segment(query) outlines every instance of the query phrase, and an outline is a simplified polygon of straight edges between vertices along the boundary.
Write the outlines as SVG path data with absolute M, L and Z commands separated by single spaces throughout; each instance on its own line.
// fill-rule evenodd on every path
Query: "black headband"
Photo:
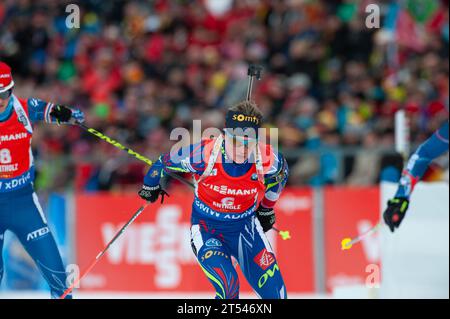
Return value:
M 226 128 L 254 128 L 256 131 L 261 125 L 261 121 L 258 117 L 246 115 L 241 112 L 229 111 L 228 111 L 226 115 Z

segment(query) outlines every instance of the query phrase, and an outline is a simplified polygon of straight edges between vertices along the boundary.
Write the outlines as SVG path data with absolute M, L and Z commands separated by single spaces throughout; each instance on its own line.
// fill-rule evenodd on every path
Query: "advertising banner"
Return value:
M 170 197 L 165 198 L 164 204 L 157 203 L 149 205 L 146 209 L 111 247 L 94 268 L 82 281 L 81 290 L 148 292 L 201 292 L 212 291 L 212 286 L 198 265 L 190 245 L 190 218 L 193 194 L 181 188 L 170 192 Z M 266 233 L 275 251 L 288 291 L 299 292 L 312 292 L 314 288 L 312 230 L 312 212 L 311 189 L 291 189 L 284 192 L 276 207 L 277 225 L 280 230 L 290 230 L 291 239 L 284 240 L 273 230 Z M 114 236 L 119 229 L 127 222 L 143 203 L 136 194 L 86 194 L 77 194 L 75 199 L 76 215 L 76 260 L 82 272 Z M 239 270 L 241 291 L 246 292 L 252 291 Z
M 324 217 L 326 286 L 328 291 L 332 292 L 334 288 L 341 286 L 363 285 L 369 280 L 371 284 L 379 284 L 381 270 L 379 268 L 380 254 L 378 232 L 368 236 L 348 250 L 341 250 L 341 240 L 347 237 L 353 238 L 362 234 L 377 224 L 380 216 L 380 193 L 378 187 L 326 187 L 324 191 Z

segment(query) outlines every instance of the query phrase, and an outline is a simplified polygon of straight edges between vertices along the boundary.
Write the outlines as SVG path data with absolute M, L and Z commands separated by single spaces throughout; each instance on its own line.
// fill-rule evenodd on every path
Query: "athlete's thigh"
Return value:
M 240 232 L 235 251 L 241 269 L 247 280 L 259 297 L 266 299 L 271 299 L 286 298 L 286 291 L 283 279 L 273 250 L 259 222 L 256 217 L 252 217 Z
M 54 278 L 58 278 L 61 285 L 57 284 L 52 284 L 52 289 L 62 289 L 65 284 L 65 272 L 57 246 L 41 207 L 38 200 L 37 195 L 34 193 L 29 196 L 24 196 L 17 210 L 9 228 L 18 238 L 28 253 L 32 258 L 43 273 L 47 280 Z
M 202 230 L 200 226 L 194 224 L 191 228 L 191 244 L 200 266 L 207 277 L 216 289 L 217 295 L 218 297 L 223 299 L 238 298 L 239 294 L 239 282 L 238 275 L 232 263 L 230 253 L 224 241 L 224 237 L 215 235 Z
M 37 196 L 34 192 L 23 196 L 14 199 L 15 203 L 15 209 L 7 214 L 9 215 L 8 229 L 12 231 L 19 239 L 24 244 L 37 242 L 41 239 L 51 235 L 47 223 L 47 221 Z

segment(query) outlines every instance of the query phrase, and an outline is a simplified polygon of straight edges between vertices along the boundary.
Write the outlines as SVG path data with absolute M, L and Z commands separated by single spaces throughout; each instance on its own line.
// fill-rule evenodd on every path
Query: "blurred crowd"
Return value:
M 12 65 L 16 84 L 15 93 L 22 98 L 35 97 L 80 108 L 85 112 L 88 125 L 122 142 L 138 152 L 155 159 L 177 142 L 169 140 L 171 129 L 178 127 L 192 128 L 192 119 L 202 119 L 202 128 L 222 127 L 226 108 L 245 98 L 247 87 L 247 66 L 252 63 L 264 65 L 263 78 L 255 86 L 253 97 L 265 115 L 265 126 L 279 128 L 279 147 L 288 159 L 291 171 L 290 185 L 320 185 L 342 183 L 354 185 L 370 185 L 378 182 L 385 170 L 391 167 L 401 168 L 402 160 L 394 152 L 394 115 L 397 110 L 405 109 L 411 125 L 411 144 L 416 146 L 427 138 L 444 121 L 448 120 L 449 88 L 448 40 L 449 34 L 448 1 L 430 0 L 383 1 L 267 0 L 139 0 L 131 1 L 0 0 L 0 59 Z M 80 190 L 136 190 L 147 168 L 144 164 L 77 128 L 44 125 L 35 131 L 34 144 L 38 169 L 37 186 L 42 189 L 60 190 L 70 187 Z M 368 28 L 366 6 L 377 2 L 381 15 L 379 28 Z M 67 4 L 77 4 L 80 9 L 80 28 L 68 28 Z M 448 161 L 430 172 L 440 176 L 448 165 Z

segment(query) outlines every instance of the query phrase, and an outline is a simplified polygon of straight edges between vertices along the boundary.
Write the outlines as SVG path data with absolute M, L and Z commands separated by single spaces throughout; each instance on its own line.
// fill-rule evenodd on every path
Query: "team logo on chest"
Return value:
M 258 193 L 258 189 L 255 187 L 256 188 L 246 189 L 236 189 L 230 188 L 226 185 L 215 185 L 207 183 L 203 183 L 203 186 L 208 189 L 216 192 L 223 195 L 253 195 Z
M 0 144 L 3 142 L 15 141 L 27 138 L 28 136 L 26 132 L 22 132 L 22 133 L 9 134 L 5 135 L 0 135 Z

